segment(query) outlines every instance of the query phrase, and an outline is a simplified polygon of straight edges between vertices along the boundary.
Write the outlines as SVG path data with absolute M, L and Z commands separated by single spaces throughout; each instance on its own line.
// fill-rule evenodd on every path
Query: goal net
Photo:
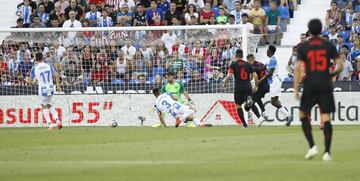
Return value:
M 199 117 L 209 117 L 211 107 L 219 100 L 219 104 L 226 105 L 228 101 L 233 101 L 232 93 L 234 88 L 230 82 L 230 87 L 225 93 L 221 86 L 235 51 L 239 48 L 243 49 L 245 55 L 255 53 L 260 36 L 248 32 L 245 26 L 237 25 L 211 25 L 207 26 L 158 26 L 136 27 L 76 28 L 4 29 L 0 29 L 1 45 L 1 64 L 6 64 L 7 68 L 1 68 L 0 95 L 37 95 L 37 85 L 29 85 L 30 71 L 35 64 L 34 57 L 35 53 L 43 52 L 45 62 L 52 64 L 61 77 L 62 92 L 56 92 L 63 95 L 81 94 L 136 94 L 149 93 L 153 87 L 162 87 L 166 81 L 165 76 L 166 72 L 174 72 L 176 79 L 184 84 L 187 93 L 204 95 L 203 100 L 195 100 L 200 105 L 204 101 L 209 101 Z M 219 115 L 215 114 L 216 119 L 219 119 Z M 231 112 L 230 117 L 235 115 Z

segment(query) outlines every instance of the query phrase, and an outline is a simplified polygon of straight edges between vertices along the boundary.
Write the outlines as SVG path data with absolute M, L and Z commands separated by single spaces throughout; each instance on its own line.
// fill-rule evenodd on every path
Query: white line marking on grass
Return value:
M 51 161 L 50 160 L 44 161 L 36 161 L 30 160 L 32 161 L 0 161 L 0 164 L 76 164 L 81 164 L 88 165 L 93 164 L 97 165 L 101 164 L 106 165 L 164 165 L 183 164 L 188 164 L 192 162 L 178 161 L 163 161 L 157 160 L 159 161 L 143 160 L 89 160 L 69 161 L 61 161 L 57 160 Z

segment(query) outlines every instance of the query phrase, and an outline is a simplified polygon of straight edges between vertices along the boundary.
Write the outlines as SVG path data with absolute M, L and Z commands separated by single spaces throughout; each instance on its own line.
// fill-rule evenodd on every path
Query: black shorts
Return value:
M 310 113 L 313 106 L 317 105 L 318 104 L 322 113 L 331 113 L 335 112 L 335 102 L 332 90 L 316 90 L 309 88 L 305 87 L 301 98 L 300 106 L 300 110 L 306 113 Z
M 265 94 L 269 92 L 269 85 L 267 84 L 263 85 L 259 85 L 258 90 L 259 91 L 256 91 L 253 95 L 253 100 L 257 101 L 258 100 L 262 100 L 260 99 L 264 98 Z
M 240 105 L 242 105 L 245 101 L 246 103 L 247 98 L 250 96 L 252 96 L 252 89 L 251 87 L 249 88 L 235 88 L 234 95 L 235 104 Z

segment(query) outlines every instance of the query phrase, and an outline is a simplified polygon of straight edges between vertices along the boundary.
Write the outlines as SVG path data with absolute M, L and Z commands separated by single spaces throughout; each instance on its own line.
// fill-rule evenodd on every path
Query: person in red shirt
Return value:
M 7 72 L 8 68 L 6 61 L 5 62 L 4 57 L 1 53 L 0 55 L 0 74 L 4 73 L 2 72 Z
M 107 72 L 106 67 L 102 62 L 98 61 L 96 61 L 94 65 L 94 67 L 92 71 L 91 78 L 92 82 L 96 85 L 103 84 L 107 79 Z
M 201 11 L 200 16 L 200 24 L 208 24 L 209 21 L 212 16 L 215 16 L 215 12 L 212 10 L 211 9 L 211 4 L 210 2 L 206 2 L 205 5 L 205 7 L 203 11 Z
M 154 21 L 151 25 L 150 23 L 150 26 L 164 26 L 164 25 L 161 20 L 161 16 L 154 16 Z M 154 30 L 152 31 L 153 33 L 155 38 L 157 39 L 161 38 L 162 34 L 163 36 L 164 31 L 162 30 Z

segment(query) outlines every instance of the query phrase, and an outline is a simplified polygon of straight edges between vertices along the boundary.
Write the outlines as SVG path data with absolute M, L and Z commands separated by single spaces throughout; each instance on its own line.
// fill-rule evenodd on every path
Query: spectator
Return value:
M 141 49 L 140 50 L 144 58 L 149 61 L 153 59 L 151 58 L 155 55 L 154 54 L 151 48 L 148 47 L 144 41 L 141 46 Z
M 263 34 L 265 17 L 265 12 L 260 6 L 260 1 L 258 0 L 254 0 L 254 4 L 253 8 L 249 11 L 250 21 L 254 26 L 254 32 L 256 32 L 262 34 Z
M 112 27 L 114 25 L 112 20 L 109 16 L 108 18 L 108 14 L 107 10 L 103 9 L 105 10 L 102 10 L 102 15 L 98 20 L 98 27 Z M 108 33 L 110 32 L 107 31 L 103 32 L 103 35 L 108 35 Z
M 43 4 L 42 6 L 41 3 L 38 7 L 38 12 L 37 14 L 39 18 L 41 24 L 42 23 L 43 25 L 47 25 L 47 24 L 49 20 L 49 14 L 45 12 L 45 8 Z
M 183 18 L 182 17 L 182 12 L 176 9 L 176 4 L 177 3 L 173 2 L 170 4 L 170 8 L 165 14 L 164 23 L 168 25 L 172 25 L 172 17 L 174 17 L 174 16 L 178 18 L 179 19 Z
M 19 68 L 18 72 L 22 74 L 20 75 L 25 79 L 30 76 L 30 72 L 34 64 L 32 58 L 31 60 L 31 56 L 30 53 L 26 52 L 25 51 L 23 62 L 22 60 L 19 64 Z
M 350 50 L 349 46 L 345 45 L 343 45 L 342 48 L 341 52 L 344 53 L 345 56 L 347 61 L 351 62 L 351 63 L 355 64 L 354 60 L 353 62 L 354 59 L 351 54 L 350 51 Z
M 145 21 L 146 19 L 145 8 L 143 4 L 138 4 L 137 9 L 137 10 L 134 14 L 132 20 L 133 20 L 133 24 L 131 25 L 136 26 L 145 26 L 146 21 Z
M 277 8 L 276 2 L 271 2 L 271 10 L 266 13 L 266 17 L 265 24 L 264 33 L 267 34 L 271 32 L 275 33 L 275 38 L 273 44 L 277 44 L 277 40 L 278 42 L 280 39 L 279 34 L 281 29 L 280 25 L 281 21 L 280 11 Z M 269 44 L 269 39 L 266 39 L 266 44 Z
M 356 59 L 356 67 L 357 73 L 356 71 L 355 76 L 356 80 L 360 80 L 360 59 Z
M 216 20 L 217 24 L 226 24 L 228 22 L 228 18 L 225 14 L 225 10 L 223 8 L 219 8 L 219 16 L 216 17 Z
M 70 19 L 65 21 L 66 22 L 64 22 L 62 27 L 65 28 L 78 28 L 82 27 L 82 26 L 81 22 L 75 19 L 76 15 L 76 12 L 74 11 L 70 11 L 69 14 Z M 76 32 L 68 32 L 68 37 L 72 40 L 74 40 L 76 36 Z
M 120 21 L 124 22 L 126 26 L 130 26 L 132 25 L 132 21 L 133 13 L 129 11 L 129 8 L 127 4 L 123 4 L 121 8 L 121 9 L 117 15 L 117 16 L 120 20 Z
M 121 50 L 120 50 L 117 58 L 113 63 L 111 67 L 111 71 L 114 76 L 118 79 L 124 79 L 125 73 L 129 72 L 130 69 L 131 71 L 131 62 L 125 58 L 125 55 L 123 51 Z
M 73 45 L 73 41 L 76 39 L 71 40 L 73 39 L 70 39 L 68 35 L 71 32 L 67 32 L 63 31 L 65 32 L 60 32 L 60 35 L 57 40 L 58 40 L 59 44 L 65 47 L 66 48 L 72 45 Z
M 40 3 L 39 6 L 42 5 L 43 5 L 45 9 L 45 13 L 50 14 L 54 13 L 54 2 L 53 2 L 49 0 L 42 0 L 44 1 Z
M 169 32 L 163 34 L 161 38 L 162 43 L 163 42 L 169 53 L 170 54 L 172 54 L 172 46 L 175 44 L 177 37 L 172 30 L 167 31 Z
M 200 16 L 200 24 L 209 24 L 210 18 L 215 16 L 215 13 L 212 9 L 211 11 L 211 6 L 210 2 L 206 2 L 205 5 L 205 7 L 203 11 L 201 11 Z
M 155 19 L 153 18 L 159 16 L 160 18 L 160 20 L 162 20 L 163 14 L 162 10 L 157 7 L 157 3 L 156 0 L 151 0 L 151 8 L 146 11 L 146 24 L 149 25 L 153 24 Z
M 121 0 L 120 5 L 119 3 L 119 7 L 123 7 L 124 3 L 125 4 L 127 5 L 129 10 L 127 10 L 131 13 L 133 13 L 136 9 L 135 10 L 136 6 L 136 5 L 134 1 L 135 0 Z
M 329 35 L 328 33 L 329 38 L 329 42 L 330 41 L 335 44 L 336 43 L 338 34 L 336 28 L 334 24 L 332 24 L 328 27 L 330 28 L 329 31 Z
M 82 79 L 81 72 L 77 70 L 77 64 L 73 61 L 71 61 L 70 60 L 68 69 L 65 70 L 63 78 L 63 82 L 66 86 L 75 85 L 75 86 L 80 84 L 81 82 L 82 84 Z
M 151 61 L 152 60 L 146 60 L 143 56 L 140 50 L 136 50 L 136 52 L 134 58 L 131 62 L 132 68 L 132 73 L 137 75 L 135 76 L 137 76 L 141 74 L 146 75 L 148 75 L 148 73 L 151 69 L 152 66 Z
M 50 20 L 50 23 L 49 27 L 54 28 L 60 28 L 61 27 L 60 24 L 59 20 L 56 18 Z
M 280 7 L 279 5 L 278 9 L 280 13 L 281 18 L 282 32 L 285 32 L 286 30 L 287 24 L 289 23 L 290 17 L 289 9 L 288 4 L 288 0 L 281 0 Z
M 296 63 L 297 59 L 297 46 L 294 46 L 292 49 L 292 55 L 290 57 L 286 68 L 288 72 L 288 76 L 290 77 L 294 77 L 294 67 Z
M 94 64 L 94 66 L 91 75 L 91 79 L 93 84 L 96 85 L 100 85 L 106 82 L 107 78 L 107 71 L 106 67 L 103 62 L 99 61 L 96 61 Z
M 25 54 L 26 53 L 28 53 L 30 56 L 30 51 L 27 47 L 27 44 L 25 43 L 20 43 L 20 48 L 17 52 L 17 62 L 19 63 L 23 61 Z
M 353 24 L 353 20 L 357 18 L 357 14 L 355 13 L 353 8 L 348 8 L 347 12 L 345 14 L 345 30 L 351 30 Z
M 339 54 L 342 50 L 342 48 L 344 44 L 343 38 L 344 37 L 340 34 L 337 35 L 337 40 L 335 46 Z
M 68 20 L 70 17 L 69 13 L 72 11 L 75 11 L 76 13 L 76 20 L 82 21 L 83 17 L 83 11 L 78 5 L 76 0 L 70 0 L 70 6 L 68 6 L 65 10 L 65 15 Z
M 100 18 L 102 14 L 98 11 L 97 10 L 96 4 L 90 4 L 90 11 L 86 13 L 85 18 L 85 19 L 89 21 L 89 26 L 92 27 L 96 27 L 98 23 L 98 19 Z
M 200 18 L 199 17 L 199 13 L 198 15 L 197 10 L 194 4 L 190 4 L 188 7 L 187 11 L 184 16 L 184 17 L 186 24 L 190 24 L 191 22 L 191 16 L 195 16 L 196 19 Z
M 191 78 L 188 83 L 190 84 L 193 83 L 198 83 L 205 82 L 205 79 L 202 78 L 198 70 L 193 70 L 191 76 Z
M 300 34 L 300 42 L 296 45 L 298 46 L 302 43 L 306 42 L 307 38 L 306 34 L 305 33 L 301 33 L 303 34 Z
M 194 11 L 197 12 L 201 12 L 204 8 L 205 7 L 204 2 L 203 0 L 189 0 L 189 4 L 188 2 L 189 5 L 193 4 L 198 11 Z
M 32 10 L 31 13 L 31 15 L 34 15 L 36 13 L 37 9 L 37 3 L 35 2 L 36 1 L 28 0 L 28 2 Z M 17 5 L 18 10 L 21 6 L 25 5 L 25 0 L 23 0 L 23 2 Z
M 63 46 L 60 45 L 58 40 L 54 40 L 53 42 L 53 46 L 55 50 L 56 54 L 56 56 L 57 56 L 61 58 L 63 58 L 65 56 L 66 50 Z
M 17 25 L 10 28 L 24 28 L 24 23 L 22 22 L 24 22 L 22 18 L 18 18 L 16 22 Z
M 1 86 L 11 86 L 13 83 L 11 81 L 10 75 L 7 73 L 2 73 L 4 74 L 0 74 L 1 75 L 0 80 L 1 80 L 0 85 Z
M 152 83 L 154 84 L 154 87 L 162 87 L 163 83 L 164 83 L 162 78 L 161 75 L 157 74 L 156 74 L 153 79 Z
M 346 61 L 346 56 L 343 52 L 342 54 L 341 52 L 340 57 L 344 62 L 344 67 L 342 71 L 338 74 L 338 80 L 341 81 L 351 81 L 351 78 L 354 71 L 353 67 L 349 61 Z
M 183 59 L 179 58 L 178 52 L 177 51 L 173 51 L 166 64 L 167 73 L 168 72 L 172 72 L 183 71 L 184 69 L 184 63 Z
M 5 59 L 4 58 L 3 54 L 0 54 L 0 75 L 4 73 L 4 72 L 8 72 L 8 65 Z
M 78 64 L 80 63 L 78 57 L 73 53 L 73 49 L 72 47 L 68 47 L 66 50 L 66 55 L 61 61 L 62 70 L 66 70 L 69 69 L 69 62 L 73 61 L 74 63 L 75 61 L 76 65 L 80 65 Z
M 50 64 L 53 65 L 53 66 L 57 72 L 61 73 L 62 71 L 61 65 L 60 62 L 60 57 L 56 54 L 55 47 L 50 47 L 49 50 L 48 55 L 45 59 L 45 62 Z
M 88 44 L 87 46 L 85 46 L 84 50 L 80 56 L 80 63 L 81 71 L 83 74 L 83 79 L 86 80 L 90 80 L 91 77 L 90 76 L 91 70 L 93 66 L 94 60 L 94 54 L 91 52 L 90 47 Z
M 235 16 L 235 24 L 241 24 L 242 15 L 245 13 L 245 10 L 243 10 L 243 7 L 240 1 L 235 1 L 234 5 L 235 7 L 235 9 L 231 11 L 230 15 L 231 14 Z
M 33 18 L 33 23 L 29 25 L 31 26 L 28 27 L 33 28 L 43 28 L 46 26 L 44 24 L 40 22 L 40 19 L 38 15 L 35 15 Z M 39 35 L 37 33 L 33 35 Z
M 55 8 L 58 4 L 60 7 L 60 12 L 63 14 L 65 14 L 65 10 L 68 6 L 69 8 L 70 2 L 69 4 L 68 0 L 60 0 L 55 3 Z
M 245 25 L 246 25 L 247 29 L 250 33 L 254 33 L 254 25 L 248 21 L 249 19 L 248 14 L 244 13 L 242 15 L 242 24 Z
M 184 72 L 180 70 L 181 71 L 177 71 L 176 74 L 176 80 L 177 82 L 181 82 L 182 84 L 186 84 L 188 81 L 189 80 L 185 78 Z
M 17 60 L 16 55 L 17 54 L 16 51 L 12 51 L 9 56 L 8 59 L 8 66 L 7 66 L 9 71 L 11 75 L 12 76 L 16 76 L 18 71 L 19 63 Z
M 30 1 L 28 0 L 23 0 L 23 5 L 20 5 L 17 10 L 16 14 L 19 18 L 23 19 L 23 27 L 27 28 L 28 27 L 29 27 L 31 22 L 32 8 L 30 5 Z
M 214 78 L 214 75 L 216 75 L 220 72 L 222 72 L 222 68 L 224 65 L 222 60 L 220 60 L 220 55 L 217 48 L 212 48 L 211 51 L 211 55 L 209 55 L 206 59 L 205 63 L 206 65 L 204 70 L 205 74 L 207 80 L 210 80 Z
M 187 1 L 188 0 L 179 0 L 175 1 L 172 1 L 176 3 L 176 9 L 183 13 L 185 13 L 187 4 L 188 4 Z
M 133 60 L 134 57 L 136 52 L 136 48 L 132 45 L 130 40 L 126 40 L 125 43 L 125 47 L 124 45 L 121 49 L 124 53 L 126 58 L 129 60 Z
M 54 13 L 50 14 L 49 17 L 50 20 L 57 19 L 59 22 L 59 26 L 62 26 L 63 24 L 66 20 L 65 14 L 61 12 L 61 6 L 57 4 L 58 5 L 55 5 Z
M 158 8 L 160 8 L 164 14 L 170 9 L 170 3 L 166 0 L 160 0 L 158 3 Z
M 197 62 L 203 62 L 204 58 L 206 54 L 206 49 L 202 47 L 201 41 L 200 40 L 196 40 L 195 42 L 195 46 L 193 46 L 191 53 L 191 54 L 194 58 L 196 61 Z
M 333 26 L 338 27 L 340 24 L 341 18 L 342 20 L 341 13 L 338 9 L 337 6 L 337 2 L 332 1 L 331 4 L 331 8 L 328 10 L 327 11 L 325 19 L 325 24 L 326 28 L 330 26 L 331 25 L 335 25 Z
M 164 25 L 161 20 L 160 16 L 154 16 L 154 21 L 151 25 L 150 23 L 150 26 L 164 26 Z M 163 34 L 164 30 L 152 30 L 153 34 L 155 38 L 155 39 L 159 39 Z

